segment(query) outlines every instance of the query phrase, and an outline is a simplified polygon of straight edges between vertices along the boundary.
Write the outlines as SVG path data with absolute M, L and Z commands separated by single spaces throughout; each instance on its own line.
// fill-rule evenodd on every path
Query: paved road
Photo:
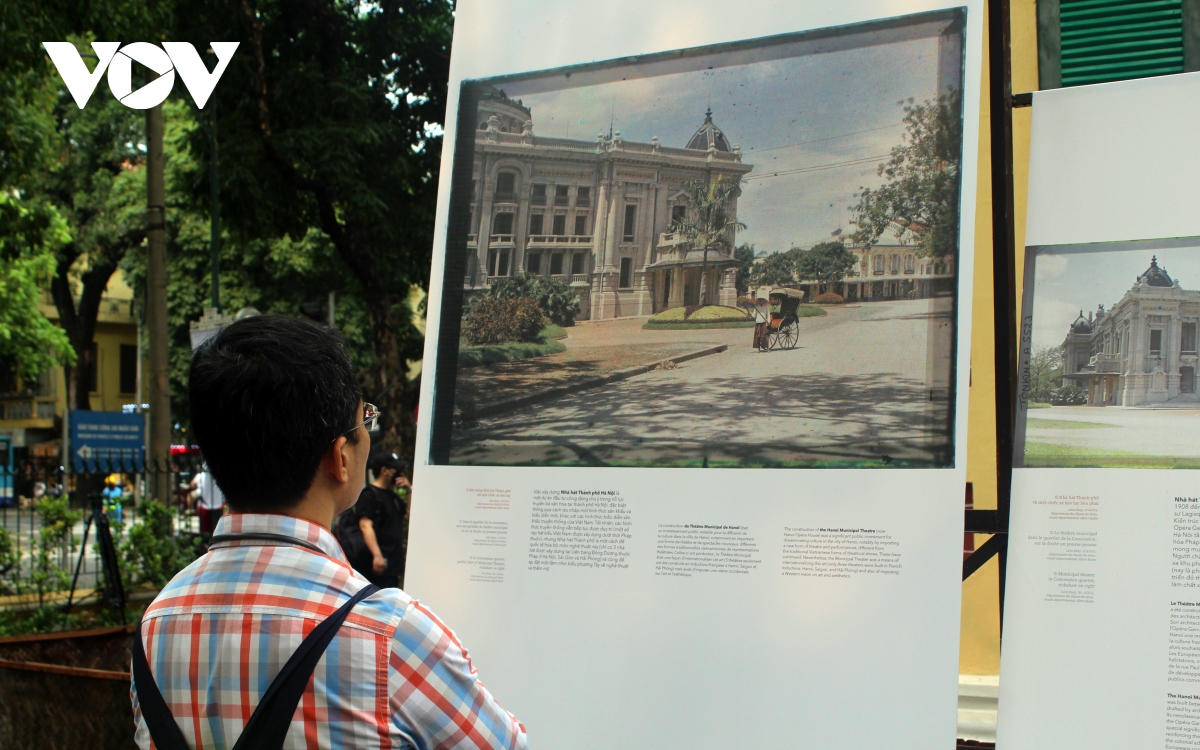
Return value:
M 510 464 L 580 463 L 594 464 L 711 465 L 807 464 L 905 460 L 921 463 L 943 460 L 950 442 L 944 393 L 930 400 L 927 354 L 930 327 L 939 319 L 932 300 L 912 300 L 830 309 L 827 316 L 801 319 L 801 338 L 796 350 L 760 353 L 750 348 L 751 330 L 643 331 L 641 319 L 582 324 L 572 330 L 567 347 L 605 346 L 620 342 L 695 341 L 696 348 L 725 342 L 728 351 L 680 364 L 676 369 L 654 372 L 484 420 L 455 430 L 451 460 L 455 463 Z M 939 359 L 948 373 L 949 351 Z

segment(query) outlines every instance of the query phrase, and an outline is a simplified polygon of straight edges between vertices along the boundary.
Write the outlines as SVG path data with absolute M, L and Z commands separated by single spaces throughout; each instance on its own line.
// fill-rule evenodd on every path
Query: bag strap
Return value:
M 378 587 L 368 584 L 325 620 L 318 624 L 302 642 L 267 689 L 235 744 L 233 750 L 265 749 L 276 750 L 282 747 L 297 707 L 317 664 L 353 607 L 363 599 L 378 591 Z M 158 750 L 189 750 L 184 737 L 168 708 L 150 672 L 139 627 L 134 647 L 133 666 L 134 679 L 142 714 Z

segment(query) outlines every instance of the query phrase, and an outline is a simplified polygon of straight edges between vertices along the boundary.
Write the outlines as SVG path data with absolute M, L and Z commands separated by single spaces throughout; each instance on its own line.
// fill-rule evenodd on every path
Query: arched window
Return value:
M 873 273 L 876 275 L 882 275 L 884 272 L 884 256 L 881 254 L 875 254 L 874 259 Z
M 915 256 L 912 254 L 908 254 L 905 256 L 904 267 L 904 273 L 915 273 Z
M 889 260 L 889 270 L 891 274 L 898 274 L 900 270 L 899 261 L 899 254 L 891 254 Z
M 496 201 L 516 201 L 516 174 L 513 172 L 501 172 L 497 175 L 496 184 Z

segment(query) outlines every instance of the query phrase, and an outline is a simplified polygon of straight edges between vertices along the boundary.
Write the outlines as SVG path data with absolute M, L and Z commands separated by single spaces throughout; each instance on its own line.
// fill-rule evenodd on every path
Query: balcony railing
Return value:
M 467 245 L 477 245 L 478 234 L 468 234 L 467 239 Z
M 1098 373 L 1120 373 L 1120 355 L 1116 354 L 1102 353 L 1098 353 L 1090 358 L 1089 365 Z
M 573 246 L 584 245 L 590 245 L 592 242 L 592 235 L 553 235 L 538 234 L 529 236 L 528 241 L 528 245 L 569 245 Z
M 490 234 L 489 244 L 493 245 L 500 244 L 514 244 L 514 234 Z
M 46 420 L 55 418 L 55 403 L 53 398 L 47 400 L 29 397 L 17 399 L 7 399 L 0 402 L 0 419 L 11 420 Z
M 571 283 L 582 283 L 586 284 L 589 283 L 589 274 L 571 274 Z
M 531 205 L 540 206 L 545 206 L 547 203 L 547 196 L 544 194 L 533 194 L 531 197 Z
M 569 196 L 565 195 L 556 195 L 554 201 L 554 206 L 570 206 L 570 200 Z
M 518 200 L 518 196 L 516 192 L 496 192 L 494 196 L 494 203 L 516 203 Z

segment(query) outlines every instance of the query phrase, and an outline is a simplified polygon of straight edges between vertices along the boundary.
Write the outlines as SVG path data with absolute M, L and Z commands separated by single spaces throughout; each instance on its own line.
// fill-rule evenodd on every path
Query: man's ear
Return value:
M 346 436 L 340 436 L 330 447 L 325 460 L 326 467 L 334 480 L 339 483 L 348 483 L 353 459 L 353 449 Z

